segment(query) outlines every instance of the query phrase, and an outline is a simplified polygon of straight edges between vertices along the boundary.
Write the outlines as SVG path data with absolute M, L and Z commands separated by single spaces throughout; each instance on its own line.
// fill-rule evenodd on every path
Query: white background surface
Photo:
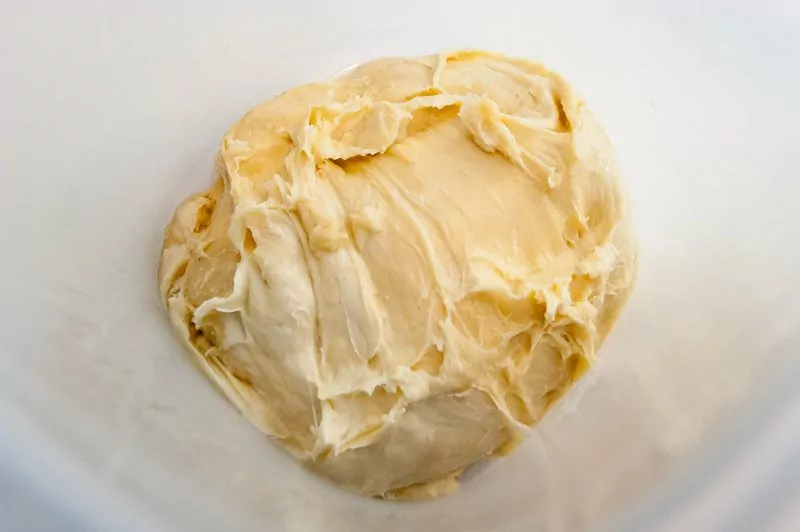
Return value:
M 349 531 L 353 530 L 579 530 L 590 526 L 625 530 L 797 530 L 800 526 L 800 393 L 794 390 L 800 371 L 800 246 L 797 232 L 800 70 L 800 9 L 793 2 L 653 1 L 581 2 L 400 2 L 183 2 L 37 1 L 4 4 L 0 27 L 0 169 L 3 182 L 0 410 L 0 529 Z M 614 140 L 632 199 L 642 250 L 639 286 L 628 310 L 603 350 L 601 363 L 511 457 L 479 467 L 456 496 L 426 504 L 402 505 L 359 499 L 312 477 L 248 425 L 201 378 L 172 341 L 156 295 L 155 268 L 162 230 L 179 198 L 208 184 L 214 147 L 228 125 L 255 104 L 295 84 L 328 76 L 361 61 L 383 55 L 412 55 L 457 46 L 482 47 L 539 60 L 562 72 L 591 106 Z

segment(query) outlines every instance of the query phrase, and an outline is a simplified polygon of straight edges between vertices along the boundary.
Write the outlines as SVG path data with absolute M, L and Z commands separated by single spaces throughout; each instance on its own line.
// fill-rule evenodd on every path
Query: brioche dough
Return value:
M 159 271 L 161 293 L 173 327 L 200 367 L 247 419 L 318 473 L 364 495 L 403 498 L 431 498 L 455 489 L 461 470 L 479 460 L 507 452 L 590 365 L 633 287 L 635 255 L 625 202 L 607 137 L 563 78 L 539 65 L 488 53 L 470 51 L 406 59 L 378 59 L 329 81 L 298 87 L 254 108 L 229 130 L 220 145 L 217 181 L 209 190 L 183 201 L 166 230 Z

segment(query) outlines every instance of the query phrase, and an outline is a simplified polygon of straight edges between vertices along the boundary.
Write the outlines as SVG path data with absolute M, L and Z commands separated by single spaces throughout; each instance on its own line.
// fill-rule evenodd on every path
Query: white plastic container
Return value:
M 518 531 L 628 530 L 730 531 L 800 530 L 800 282 L 799 194 L 800 120 L 800 7 L 792 2 L 579 2 L 491 1 L 377 3 L 361 0 L 334 2 L 197 1 L 125 2 L 35 0 L 7 5 L 0 20 L 0 166 L 3 186 L 1 278 L 3 282 L 0 369 L 0 530 L 193 530 L 345 531 L 356 530 Z M 609 131 L 628 185 L 642 249 L 640 277 L 634 297 L 601 354 L 602 361 L 511 456 L 471 469 L 459 494 L 429 503 L 399 504 L 358 498 L 312 476 L 244 421 L 191 365 L 171 336 L 157 296 L 155 270 L 162 229 L 179 199 L 209 183 L 213 154 L 224 129 L 255 104 L 297 83 L 323 78 L 360 61 L 387 55 L 413 55 L 467 45 L 536 59 L 565 74 Z

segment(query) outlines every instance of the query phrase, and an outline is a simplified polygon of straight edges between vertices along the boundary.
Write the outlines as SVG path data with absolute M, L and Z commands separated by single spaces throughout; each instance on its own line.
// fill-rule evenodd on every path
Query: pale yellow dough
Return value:
M 200 367 L 247 419 L 320 474 L 364 495 L 414 499 L 439 496 L 456 488 L 461 470 L 484 458 L 507 452 L 591 364 L 632 289 L 636 255 L 624 198 L 607 137 L 563 78 L 537 64 L 483 52 L 466 51 L 415 58 L 376 60 L 329 81 L 300 86 L 254 108 L 226 133 L 218 155 L 218 181 L 207 191 L 183 201 L 166 231 L 159 272 L 161 294 L 174 328 Z

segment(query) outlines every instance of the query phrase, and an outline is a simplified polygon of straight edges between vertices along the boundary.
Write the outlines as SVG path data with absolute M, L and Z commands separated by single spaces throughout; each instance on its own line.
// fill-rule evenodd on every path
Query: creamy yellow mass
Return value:
M 173 326 L 199 366 L 249 420 L 317 472 L 363 495 L 403 498 L 431 498 L 455 489 L 462 469 L 482 459 L 507 452 L 591 364 L 632 289 L 636 258 L 625 200 L 607 137 L 564 79 L 540 65 L 485 52 L 465 51 L 430 56 L 372 61 L 332 80 L 300 86 L 254 108 L 229 130 L 220 146 L 217 183 L 180 204 L 167 230 L 159 269 L 160 289 Z

